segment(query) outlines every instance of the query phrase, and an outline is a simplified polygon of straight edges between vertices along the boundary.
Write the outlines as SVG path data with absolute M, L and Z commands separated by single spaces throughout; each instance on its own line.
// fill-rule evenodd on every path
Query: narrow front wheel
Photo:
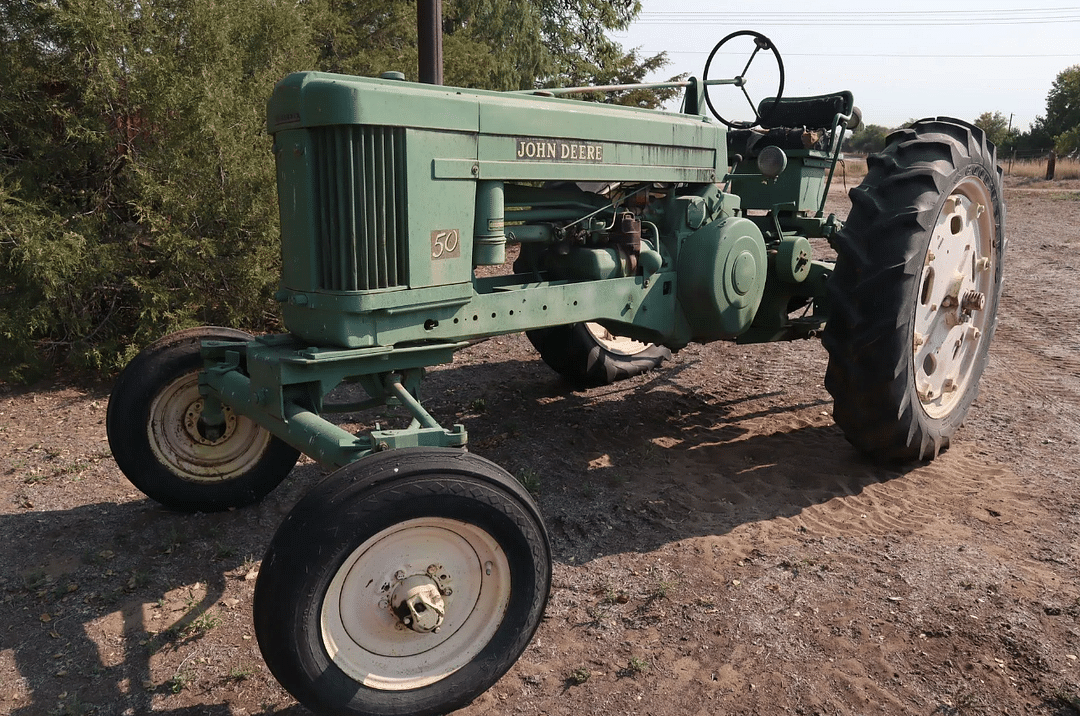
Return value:
M 113 456 L 124 475 L 145 494 L 173 510 L 212 512 L 256 503 L 280 483 L 296 463 L 300 453 L 251 420 L 223 406 L 223 424 L 208 426 L 203 418 L 204 397 L 199 392 L 198 374 L 203 364 L 200 351 L 203 340 L 247 342 L 252 337 L 247 333 L 223 327 L 200 327 L 170 334 L 144 349 L 123 369 L 112 390 L 106 417 L 107 436 Z
M 480 457 L 454 449 L 412 448 L 391 451 L 363 459 L 334 473 L 302 499 L 279 527 L 264 558 L 257 583 L 254 604 L 255 629 L 265 661 L 278 680 L 299 701 L 317 713 L 363 715 L 443 713 L 464 706 L 497 681 L 511 667 L 528 644 L 543 614 L 551 581 L 550 547 L 539 514 L 527 492 L 505 471 Z

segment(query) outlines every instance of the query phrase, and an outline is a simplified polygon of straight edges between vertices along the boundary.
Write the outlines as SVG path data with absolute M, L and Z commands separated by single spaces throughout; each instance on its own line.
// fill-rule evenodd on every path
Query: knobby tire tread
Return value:
M 985 182 L 993 200 L 996 264 L 993 296 L 987 296 L 987 309 L 996 313 L 1000 295 L 1005 236 L 1005 212 L 1001 197 L 1001 171 L 996 162 L 996 150 L 979 129 L 960 120 L 935 117 L 889 135 L 885 152 L 869 157 L 867 179 L 850 193 L 852 208 L 847 221 L 834 241 L 838 261 L 828 284 L 830 316 L 822 341 L 830 356 L 824 384 L 834 399 L 834 419 L 854 446 L 877 461 L 902 462 L 932 458 L 946 448 L 974 398 L 997 319 L 991 320 L 973 369 L 968 392 L 949 416 L 935 420 L 925 413 L 915 391 L 912 358 L 914 307 L 930 236 L 945 200 L 962 178 L 975 175 Z

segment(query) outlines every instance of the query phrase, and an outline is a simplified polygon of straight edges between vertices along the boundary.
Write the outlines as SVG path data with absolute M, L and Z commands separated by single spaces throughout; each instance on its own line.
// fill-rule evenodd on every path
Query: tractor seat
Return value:
M 770 111 L 776 98 L 766 98 L 758 105 L 758 114 L 761 118 L 760 128 L 728 130 L 728 154 L 740 154 L 746 157 L 755 156 L 766 146 L 776 146 L 787 151 L 811 149 L 827 151 L 831 148 L 835 131 L 834 120 L 838 114 L 850 115 L 854 105 L 852 92 L 846 90 L 832 94 L 804 97 L 785 97 Z

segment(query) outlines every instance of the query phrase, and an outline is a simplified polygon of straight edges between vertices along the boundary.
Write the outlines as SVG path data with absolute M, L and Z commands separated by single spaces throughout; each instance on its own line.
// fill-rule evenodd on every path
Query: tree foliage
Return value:
M 366 0 L 6 0 L 0 7 L 0 304 L 0 373 L 28 379 L 41 364 L 63 359 L 80 366 L 110 370 L 124 363 L 139 347 L 166 332 L 190 325 L 215 323 L 260 330 L 275 328 L 276 312 L 271 296 L 278 278 L 277 211 L 270 141 L 264 132 L 265 101 L 276 81 L 293 70 L 312 69 L 370 75 L 394 68 L 416 77 L 415 3 Z M 639 10 L 638 0 L 445 0 L 444 11 L 445 78 L 449 84 L 502 89 L 639 78 L 664 64 L 663 56 L 642 58 L 608 39 L 607 30 L 623 28 Z M 637 104 L 661 101 L 661 97 L 628 95 L 620 99 Z
M 892 130 L 883 126 L 874 124 L 860 124 L 849 136 L 845 142 L 844 150 L 848 152 L 869 154 L 882 151 L 885 146 L 885 138 Z
M 1040 117 L 1047 133 L 1054 138 L 1055 146 L 1058 152 L 1063 154 L 1080 150 L 1080 65 L 1074 65 L 1058 73 L 1048 94 L 1045 119 Z
M 1060 154 L 1080 153 L 1080 65 L 1074 65 L 1061 71 L 1056 77 L 1047 96 L 1045 115 L 1038 116 L 1026 132 L 1017 132 L 1010 138 L 1011 148 L 1030 154 L 1035 153 L 1045 153 L 1053 149 Z
M 313 60 L 295 9 L 281 3 L 252 3 L 241 0 L 173 0 L 151 4 L 125 0 L 69 0 L 61 4 L 16 0 L 3 6 L 0 71 L 8 83 L 0 103 L 0 332 L 0 362 L 21 371 L 62 356 L 89 367 L 112 367 L 137 346 L 172 328 L 200 321 L 251 325 L 263 320 L 274 279 L 276 246 L 273 173 L 261 127 L 266 88 L 288 70 Z
M 993 112 L 984 112 L 975 119 L 973 124 L 984 131 L 988 140 L 992 142 L 1000 148 L 1004 147 L 1009 136 L 1009 120 L 1004 114 L 999 111 Z

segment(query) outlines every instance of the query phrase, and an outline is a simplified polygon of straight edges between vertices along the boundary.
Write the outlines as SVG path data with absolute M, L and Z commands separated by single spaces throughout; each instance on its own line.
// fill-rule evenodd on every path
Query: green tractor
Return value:
M 316 73 L 296 73 L 278 83 L 267 108 L 279 193 L 283 275 L 277 295 L 288 334 L 255 337 L 219 326 L 181 331 L 150 345 L 120 374 L 109 403 L 107 433 L 118 466 L 137 487 L 169 508 L 194 511 L 222 510 L 254 503 L 278 485 L 303 453 L 336 471 L 309 492 L 287 516 L 268 547 L 257 583 L 253 621 L 269 669 L 298 700 L 320 714 L 435 714 L 465 705 L 499 679 L 526 648 L 542 617 L 551 584 L 551 551 L 541 515 L 526 490 L 504 469 L 466 450 L 465 428 L 441 426 L 416 397 L 426 367 L 451 362 L 455 351 L 482 337 L 524 331 L 547 364 L 578 386 L 601 385 L 648 370 L 691 342 L 760 342 L 820 337 L 830 356 L 825 382 L 835 401 L 834 419 L 858 450 L 885 462 L 931 459 L 948 445 L 972 403 L 987 359 L 1001 289 L 1005 209 L 994 147 L 979 128 L 951 118 L 924 119 L 890 135 L 885 152 L 872 156 L 846 221 L 823 211 L 845 133 L 860 122 L 850 93 L 784 98 L 782 60 L 771 40 L 742 30 L 714 47 L 702 77 L 671 84 L 686 89 L 680 112 L 574 101 L 565 95 L 626 87 L 494 92 L 409 83 L 392 73 L 376 79 Z M 325 416 L 386 406 L 408 412 L 411 424 L 353 435 Z M 734 77 L 708 78 L 713 58 L 746 41 L 746 68 Z M 756 104 L 748 91 L 754 61 L 779 68 L 777 87 Z M 748 99 L 752 120 L 736 121 L 718 115 L 713 100 L 721 92 Z M 344 381 L 360 385 L 367 398 L 343 405 L 327 398 Z M 814 257 L 828 243 L 836 261 Z

